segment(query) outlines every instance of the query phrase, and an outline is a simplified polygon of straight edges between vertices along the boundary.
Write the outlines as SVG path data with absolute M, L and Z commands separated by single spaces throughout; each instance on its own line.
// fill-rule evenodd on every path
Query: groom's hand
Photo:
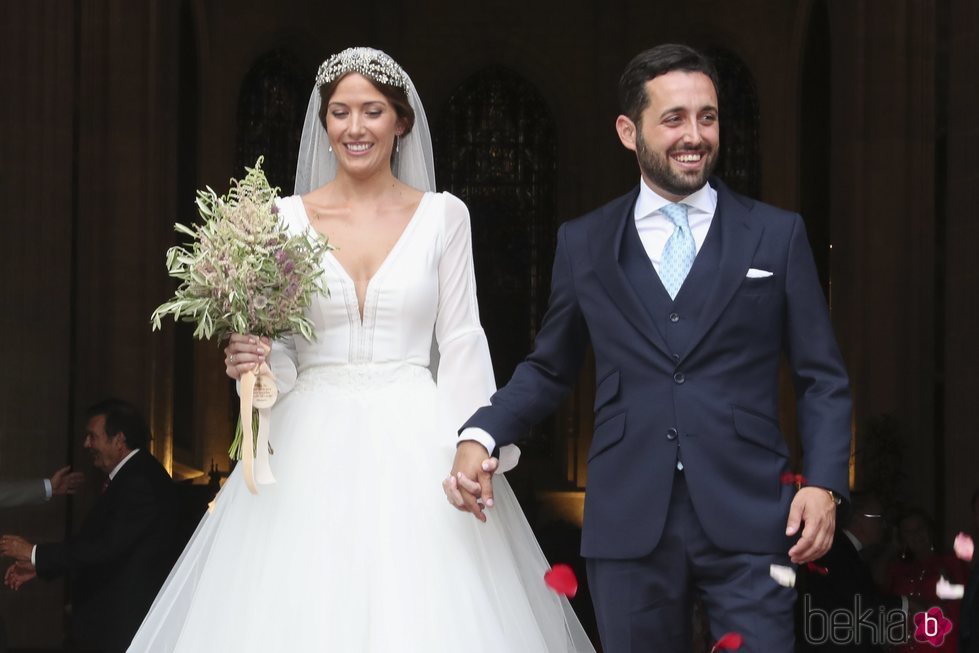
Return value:
M 492 507 L 493 500 L 492 476 L 498 464 L 496 458 L 490 458 L 486 448 L 475 441 L 463 441 L 458 444 L 451 475 L 443 481 L 443 488 L 449 501 L 459 510 L 470 512 L 479 520 L 485 522 L 484 507 Z
M 785 534 L 791 536 L 798 532 L 800 524 L 804 524 L 801 537 L 788 551 L 792 563 L 803 564 L 820 558 L 828 551 L 832 543 L 835 529 L 836 505 L 831 495 L 824 489 L 817 487 L 803 487 L 798 491 L 791 505 Z

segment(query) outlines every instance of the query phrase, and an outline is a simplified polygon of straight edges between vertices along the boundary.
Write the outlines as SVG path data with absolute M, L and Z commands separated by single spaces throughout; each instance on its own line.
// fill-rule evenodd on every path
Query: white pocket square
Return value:
M 754 268 L 749 268 L 746 275 L 746 278 L 763 278 L 773 276 L 773 272 Z

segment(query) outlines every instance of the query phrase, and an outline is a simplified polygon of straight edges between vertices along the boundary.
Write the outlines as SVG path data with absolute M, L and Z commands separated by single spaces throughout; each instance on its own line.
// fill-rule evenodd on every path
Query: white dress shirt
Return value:
M 664 248 L 675 227 L 674 223 L 660 210 L 665 206 L 674 202 L 659 195 L 648 186 L 644 179 L 641 178 L 639 194 L 635 204 L 634 217 L 642 244 L 654 268 L 658 274 Z M 694 239 L 697 253 L 701 250 L 716 211 L 717 192 L 706 182 L 703 187 L 678 202 L 687 206 L 690 231 Z M 471 427 L 464 430 L 459 437 L 460 441 L 473 440 L 481 444 L 491 453 L 495 448 L 495 439 L 483 429 Z M 678 468 L 682 469 L 682 465 L 678 464 Z
M 112 481 L 119 471 L 139 450 L 138 448 L 134 449 L 119 462 L 108 475 L 109 480 Z
M 663 251 L 675 228 L 675 224 L 660 210 L 665 206 L 674 202 L 659 195 L 646 184 L 645 180 L 641 180 L 639 194 L 635 205 L 634 214 L 637 229 L 645 251 L 658 274 Z M 678 202 L 687 206 L 690 231 L 695 243 L 697 254 L 701 250 L 716 211 L 717 193 L 709 184 L 705 184 L 702 188 Z

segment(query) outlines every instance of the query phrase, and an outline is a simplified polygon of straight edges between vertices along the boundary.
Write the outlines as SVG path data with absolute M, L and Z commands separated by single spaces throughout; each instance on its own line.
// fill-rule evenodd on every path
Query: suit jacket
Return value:
M 11 507 L 44 502 L 47 497 L 43 479 L 28 479 L 30 480 L 0 481 L 0 507 Z
M 69 573 L 72 577 L 72 634 L 76 645 L 86 650 L 125 651 L 178 555 L 175 486 L 162 465 L 143 448 L 122 467 L 89 513 L 77 534 L 64 543 L 36 545 L 35 562 L 38 576 L 46 579 Z
M 589 454 L 581 554 L 600 558 L 631 558 L 646 555 L 656 546 L 664 527 L 677 460 L 682 458 L 691 500 L 709 538 L 719 547 L 740 552 L 786 552 L 785 523 L 794 489 L 779 480 L 788 467 L 788 451 L 778 423 L 779 365 L 783 353 L 792 367 L 798 403 L 798 424 L 805 457 L 803 472 L 810 483 L 847 496 L 851 401 L 846 377 L 801 217 L 733 193 L 721 181 L 711 180 L 719 200 L 709 232 L 676 301 L 670 299 L 641 244 L 632 214 L 639 189 L 559 228 L 550 302 L 532 353 L 516 369 L 509 383 L 463 426 L 486 429 L 500 446 L 514 442 L 536 423 L 551 413 L 574 384 L 587 344 L 593 347 L 596 366 L 595 428 Z M 745 278 L 750 267 L 773 272 L 765 278 Z
M 849 651 L 853 653 L 870 653 L 884 650 L 883 644 L 886 622 L 881 621 L 881 615 L 891 611 L 899 611 L 902 607 L 901 597 L 881 593 L 878 589 L 869 567 L 848 537 L 838 529 L 829 552 L 815 563 L 826 570 L 825 575 L 799 567 L 797 587 L 799 597 L 796 606 L 800 623 L 797 629 L 800 651 Z M 860 630 L 861 642 L 810 644 L 812 640 L 820 641 L 828 632 L 831 621 L 821 613 L 814 617 L 816 610 L 828 614 L 837 609 L 846 610 L 855 615 L 864 614 L 868 609 L 874 623 L 880 625 L 878 643 L 873 642 L 870 628 Z M 807 627 L 811 635 L 807 640 L 805 636 Z M 859 610 L 855 604 L 859 600 Z

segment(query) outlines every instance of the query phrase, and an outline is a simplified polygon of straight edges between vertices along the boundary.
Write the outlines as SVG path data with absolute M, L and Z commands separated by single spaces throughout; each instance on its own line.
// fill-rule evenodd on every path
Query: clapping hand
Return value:
M 19 590 L 22 585 L 36 577 L 36 568 L 29 562 L 18 561 L 8 567 L 4 576 L 4 582 L 6 586 L 13 590 Z
M 493 496 L 492 477 L 498 465 L 498 459 L 489 456 L 485 447 L 475 441 L 464 441 L 458 444 L 455 459 L 451 473 L 443 482 L 443 488 L 450 503 L 460 511 L 470 512 L 483 523 L 487 520 L 483 509 L 493 507 Z
M 12 558 L 17 561 L 22 562 L 30 562 L 33 549 L 33 544 L 21 536 L 11 535 L 3 535 L 0 539 L 0 555 Z
M 81 472 L 70 472 L 70 466 L 66 466 L 55 471 L 50 478 L 52 496 L 69 494 L 73 494 L 84 484 L 84 474 Z

